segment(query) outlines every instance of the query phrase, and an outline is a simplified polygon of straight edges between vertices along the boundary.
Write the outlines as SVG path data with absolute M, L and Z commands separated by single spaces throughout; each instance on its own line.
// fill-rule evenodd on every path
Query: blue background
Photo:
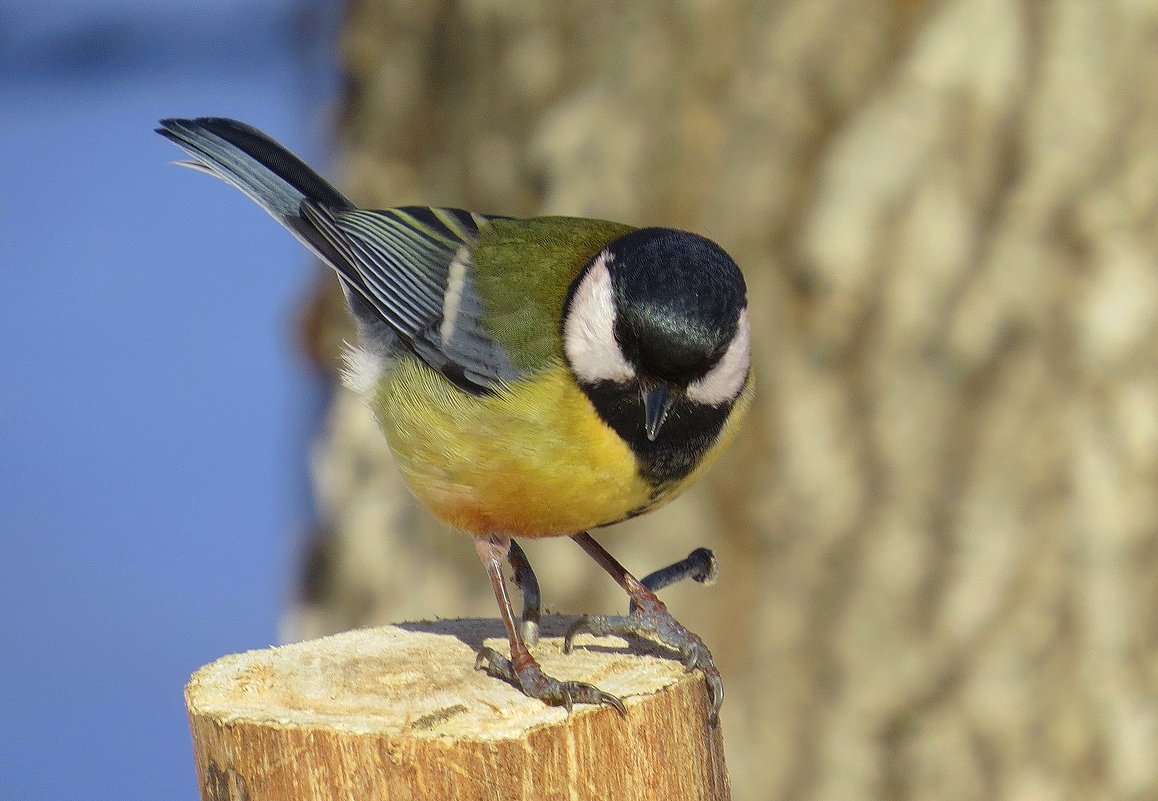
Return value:
M 285 0 L 171 0 L 144 2 L 45 0 L 8 4 L 0 23 L 0 733 L 0 799 L 195 799 L 197 794 L 181 690 L 191 671 L 222 654 L 272 644 L 296 553 L 293 532 L 302 530 L 310 512 L 302 457 L 320 389 L 291 347 L 293 316 L 314 267 L 298 244 L 237 191 L 209 178 L 168 164 L 181 153 L 151 131 L 160 116 L 234 115 L 266 129 L 325 170 L 326 105 L 334 100 L 331 21 L 316 6 Z

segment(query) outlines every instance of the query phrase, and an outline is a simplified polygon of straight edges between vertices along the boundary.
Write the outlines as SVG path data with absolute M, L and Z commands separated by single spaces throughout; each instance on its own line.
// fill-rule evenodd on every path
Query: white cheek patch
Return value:
M 747 310 L 745 308 L 739 315 L 735 337 L 717 364 L 707 374 L 688 385 L 687 394 L 689 400 L 700 405 L 718 406 L 736 399 L 744 385 L 750 368 L 751 357 L 750 328 Z
M 635 372 L 622 353 L 614 335 L 616 316 L 612 283 L 608 267 L 611 256 L 605 249 L 597 258 L 575 291 L 564 325 L 564 349 L 574 373 L 586 383 L 592 384 L 604 381 L 625 382 L 635 378 Z

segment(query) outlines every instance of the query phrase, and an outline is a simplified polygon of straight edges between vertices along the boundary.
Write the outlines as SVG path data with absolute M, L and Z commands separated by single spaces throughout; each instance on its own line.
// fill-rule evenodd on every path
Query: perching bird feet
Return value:
M 722 681 L 711 654 L 701 639 L 677 622 L 653 592 L 687 579 L 710 585 L 717 579 L 719 570 L 714 554 L 708 548 L 698 548 L 683 559 L 654 572 L 635 583 L 614 561 L 589 535 L 578 535 L 575 540 L 590 553 L 598 553 L 597 561 L 611 572 L 628 592 L 630 600 L 629 616 L 586 616 L 571 627 L 564 639 L 564 653 L 572 651 L 574 636 L 582 631 L 597 635 L 631 633 L 659 642 L 678 651 L 687 670 L 698 668 L 704 671 L 709 689 L 713 725 L 717 720 L 723 694 Z M 485 667 L 488 674 L 512 683 L 526 694 L 552 705 L 562 705 L 570 711 L 574 703 L 610 704 L 625 713 L 621 700 L 587 683 L 559 681 L 545 674 L 529 655 L 530 665 L 518 671 L 510 660 L 490 648 L 482 648 L 476 657 L 476 670 Z M 523 549 L 511 538 L 506 556 L 513 572 L 515 583 L 522 591 L 524 599 L 520 632 L 526 645 L 534 645 L 538 639 L 541 610 L 541 598 L 537 578 Z M 492 559 L 494 553 L 484 547 L 485 561 Z M 634 593 L 631 587 L 642 585 Z
M 528 654 L 521 668 L 516 668 L 510 660 L 488 647 L 483 647 L 478 653 L 476 659 L 476 669 L 485 669 L 488 675 L 511 682 L 526 695 L 553 706 L 562 706 L 570 713 L 575 703 L 606 704 L 613 707 L 626 717 L 626 710 L 618 697 L 602 691 L 597 687 L 586 682 L 561 681 L 544 673 L 539 665 Z
M 700 669 L 704 674 L 708 686 L 711 722 L 715 726 L 723 700 L 723 685 L 721 675 L 715 664 L 711 653 L 699 636 L 689 631 L 673 617 L 662 602 L 652 594 L 650 598 L 633 599 L 635 608 L 630 615 L 622 616 L 584 616 L 570 627 L 564 638 L 563 652 L 568 654 L 573 650 L 575 637 L 582 632 L 597 636 L 633 634 L 666 645 L 679 653 L 686 670 Z
M 572 651 L 574 636 L 583 631 L 596 635 L 635 634 L 671 647 L 679 653 L 688 671 L 698 668 L 704 673 L 708 686 L 711 724 L 716 725 L 723 700 L 722 678 L 710 652 L 700 637 L 689 631 L 672 616 L 653 590 L 686 577 L 708 583 L 714 580 L 718 572 L 714 556 L 709 549 L 698 549 L 681 562 L 645 577 L 644 581 L 637 580 L 586 531 L 571 537 L 626 591 L 630 600 L 630 613 L 626 616 L 586 616 L 571 627 L 564 639 L 564 653 Z

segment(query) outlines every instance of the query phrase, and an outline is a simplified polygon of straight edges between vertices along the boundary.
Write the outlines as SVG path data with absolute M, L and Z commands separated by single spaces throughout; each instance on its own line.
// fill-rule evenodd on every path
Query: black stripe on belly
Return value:
M 731 409 L 731 403 L 716 407 L 694 404 L 682 397 L 675 400 L 655 442 L 648 440 L 644 428 L 644 409 L 641 394 L 633 388 L 611 382 L 603 382 L 593 385 L 580 385 L 602 419 L 630 446 L 638 461 L 639 474 L 653 487 L 655 495 L 665 486 L 686 478 L 698 465 L 707 451 L 715 444 Z

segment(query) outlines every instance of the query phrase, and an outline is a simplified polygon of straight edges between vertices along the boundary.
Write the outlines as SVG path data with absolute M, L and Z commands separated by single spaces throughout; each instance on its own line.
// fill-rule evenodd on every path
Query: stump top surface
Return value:
M 533 728 L 560 722 L 567 712 L 526 697 L 510 685 L 474 669 L 475 652 L 485 644 L 506 655 L 507 645 L 500 622 L 489 618 L 409 623 L 354 631 L 315 640 L 226 656 L 196 671 L 185 691 L 189 712 L 214 717 L 226 724 L 240 721 L 273 722 L 283 726 L 323 726 L 342 731 L 426 738 L 447 737 L 489 739 L 520 738 Z M 560 636 L 574 618 L 551 617 L 543 619 L 543 638 L 533 650 L 546 672 L 560 679 L 590 682 L 623 699 L 630 713 L 634 696 L 648 695 L 679 681 L 704 682 L 699 673 L 687 674 L 673 654 L 642 640 L 581 635 L 572 654 L 562 654 Z M 578 704 L 573 715 L 594 714 L 597 708 Z M 619 714 L 607 706 L 599 714 Z

